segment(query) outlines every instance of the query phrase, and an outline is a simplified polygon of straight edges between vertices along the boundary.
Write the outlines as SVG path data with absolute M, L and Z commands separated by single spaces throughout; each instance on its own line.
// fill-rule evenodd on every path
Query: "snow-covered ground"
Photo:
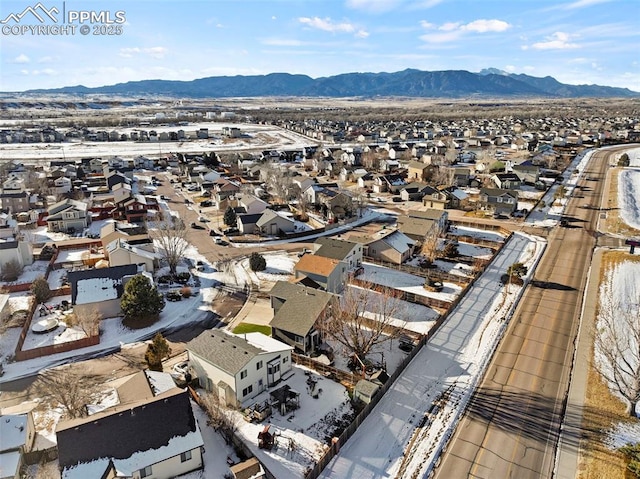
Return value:
M 423 477 L 429 472 L 443 445 L 451 433 L 504 330 L 523 289 L 512 285 L 506 295 L 504 287 L 499 287 L 500 277 L 513 262 L 522 262 L 528 266 L 531 274 L 544 249 L 544 242 L 516 232 L 471 288 L 454 311 L 428 344 L 422 349 L 384 396 L 381 401 L 322 473 L 321 477 L 328 478 L 358 477 L 364 479 L 372 478 L 395 477 L 402 466 L 402 477 Z M 434 416 L 428 426 L 419 430 L 417 439 L 403 464 L 404 451 L 416 430 L 416 425 L 431 406 L 450 387 L 450 394 L 438 414 Z
M 330 379 L 325 378 L 301 366 L 294 366 L 292 374 L 286 373 L 283 380 L 278 386 L 287 385 L 300 394 L 299 399 L 300 408 L 284 415 L 275 410 L 271 417 L 259 424 L 246 422 L 241 418 L 241 414 L 237 412 L 239 428 L 238 433 L 252 452 L 269 470 L 278 479 L 303 477 L 304 471 L 320 458 L 329 445 L 327 439 L 333 436 L 335 424 L 341 417 L 354 415 L 347 390 L 344 386 Z M 257 437 L 266 424 L 271 424 L 270 432 L 278 434 L 277 447 L 270 451 L 258 448 Z M 269 392 L 265 391 L 253 399 L 256 404 L 262 403 L 269 398 Z M 315 381 L 314 390 L 307 381 L 310 377 Z M 207 473 L 206 477 L 217 477 Z M 317 393 L 318 397 L 313 396 Z
M 632 228 L 640 230 L 640 168 L 625 168 L 619 172 L 618 205 L 620 209 L 620 215 L 627 225 L 631 226 Z
M 607 271 L 600 288 L 599 299 L 600 305 L 596 328 L 599 335 L 607 335 L 607 339 L 624 351 L 638 351 L 640 346 L 637 342 L 638 337 L 636 333 L 640 328 L 640 261 L 624 261 Z M 636 443 L 640 442 L 640 421 L 617 424 L 609 432 L 605 442 L 614 448 L 624 445 L 624 441 Z M 622 357 L 618 356 L 618 361 L 625 360 L 630 370 L 637 371 L 640 355 L 632 352 Z M 601 343 L 597 343 L 594 352 L 596 360 L 601 367 L 612 374 L 612 370 L 604 359 Z M 613 395 L 619 394 L 617 387 L 614 383 L 609 383 L 609 387 Z M 630 378 L 621 372 L 628 368 L 620 367 L 620 375 L 628 382 Z M 614 334 L 608 326 L 613 320 Z M 636 414 L 640 414 L 640 405 L 636 405 Z
M 497 243 L 501 243 L 505 241 L 505 237 L 498 232 L 485 230 L 463 226 L 456 225 L 452 225 L 449 230 L 448 233 L 452 235 L 461 236 L 467 236 L 472 237 L 483 240 L 496 242 Z
M 447 282 L 443 283 L 443 291 L 439 292 L 428 291 L 424 288 L 425 280 L 423 277 L 416 276 L 412 274 L 397 270 L 380 266 L 365 262 L 363 263 L 364 273 L 357 278 L 361 280 L 411 293 L 419 296 L 423 296 L 445 301 L 452 302 L 460 293 L 462 288 L 455 284 Z

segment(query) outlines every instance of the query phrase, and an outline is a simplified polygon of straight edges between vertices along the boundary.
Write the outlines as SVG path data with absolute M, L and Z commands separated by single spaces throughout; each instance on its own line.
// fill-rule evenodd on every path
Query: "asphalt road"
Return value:
M 568 227 L 559 227 L 550 233 L 548 247 L 496 353 L 435 472 L 435 477 L 443 479 L 460 478 L 552 478 L 561 421 L 565 410 L 569 378 L 586 279 L 596 241 L 597 208 L 584 208 L 584 205 L 599 205 L 607 166 L 607 151 L 595 152 L 584 177 L 579 184 L 586 187 L 578 197 L 571 198 L 565 215 L 569 221 Z M 578 438 L 565 437 L 565 444 L 577 444 Z

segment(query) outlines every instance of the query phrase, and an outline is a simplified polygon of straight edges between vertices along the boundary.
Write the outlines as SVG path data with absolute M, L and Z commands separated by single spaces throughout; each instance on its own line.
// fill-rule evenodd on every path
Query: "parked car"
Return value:
M 204 227 L 194 222 L 193 222 L 190 224 L 191 228 L 196 229 L 204 229 Z
M 182 294 L 178 291 L 173 290 L 175 291 L 170 291 L 166 293 L 166 297 L 168 301 L 181 301 L 182 297 Z

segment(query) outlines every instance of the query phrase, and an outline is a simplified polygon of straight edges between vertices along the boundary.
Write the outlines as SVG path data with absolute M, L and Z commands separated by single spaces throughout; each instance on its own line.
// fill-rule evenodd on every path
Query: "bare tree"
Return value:
M 22 274 L 23 268 L 17 260 L 13 259 L 0 266 L 0 276 L 3 281 L 11 282 L 16 281 L 21 274 Z
M 292 185 L 292 178 L 273 163 L 269 163 L 265 165 L 267 190 L 276 200 L 283 204 L 288 202 L 289 192 Z
M 364 281 L 359 287 L 352 286 L 345 289 L 340 301 L 331 308 L 331 312 L 325 315 L 320 321 L 320 328 L 326 336 L 342 345 L 351 354 L 355 354 L 362 362 L 375 346 L 381 344 L 396 337 L 399 330 L 405 324 L 393 324 L 402 316 L 404 305 L 400 299 L 402 295 L 399 291 Z
M 436 223 L 434 223 L 432 227 L 428 230 L 424 237 L 422 241 L 421 250 L 421 254 L 426 257 L 431 264 L 436 258 L 438 249 L 439 241 L 444 232 L 442 226 Z
M 207 414 L 208 418 L 208 425 L 214 428 L 215 431 L 220 433 L 228 445 L 232 444 L 234 436 L 239 427 L 239 417 L 230 409 L 220 402 L 219 397 L 213 392 L 207 392 L 201 395 L 201 405 Z
M 68 326 L 78 325 L 88 338 L 97 335 L 99 332 L 99 326 L 100 322 L 103 318 L 101 313 L 94 307 L 92 307 L 79 313 L 74 312 L 67 316 L 66 322 Z
M 626 285 L 627 296 L 623 297 L 620 292 L 615 290 L 611 274 L 609 280 L 602 285 L 600 293 L 600 300 L 594 341 L 595 357 L 594 366 L 612 390 L 626 402 L 628 415 L 635 416 L 638 403 L 640 399 L 640 287 L 636 285 Z
M 97 381 L 95 377 L 79 373 L 67 367 L 51 370 L 40 374 L 33 385 L 34 391 L 39 397 L 45 398 L 61 406 L 67 415 L 70 419 L 87 416 L 87 411 L 85 406 L 93 401 L 94 391 L 94 387 Z
M 156 223 L 153 228 L 148 229 L 152 232 L 153 239 L 158 243 L 160 249 L 160 253 L 166 261 L 170 269 L 171 274 L 176 275 L 177 267 L 189 245 L 187 238 L 187 228 L 182 220 L 171 215 L 167 215 L 169 216 L 163 221 Z

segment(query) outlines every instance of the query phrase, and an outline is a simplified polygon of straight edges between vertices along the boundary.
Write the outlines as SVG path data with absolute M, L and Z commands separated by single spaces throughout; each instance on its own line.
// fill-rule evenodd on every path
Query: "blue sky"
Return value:
M 13 17 L 39 1 L 0 1 L 0 20 L 7 20 L 0 35 L 0 92 L 74 85 L 97 86 L 133 80 L 154 79 L 188 80 L 210 76 L 267 74 L 273 72 L 302 73 L 315 78 L 350 72 L 392 72 L 410 68 L 433 70 L 461 69 L 476 72 L 489 67 L 541 77 L 549 75 L 565 83 L 618 86 L 640 91 L 640 0 L 503 0 L 281 0 L 143 1 L 96 0 L 84 1 L 40 0 L 45 10 L 64 12 L 107 12 L 111 21 L 119 10 L 124 20 L 121 34 L 106 35 L 80 34 L 78 21 L 74 35 L 21 33 L 16 27 L 28 25 L 54 25 L 51 19 L 41 23 L 29 12 L 18 21 Z M 92 29 L 100 23 L 83 23 Z

